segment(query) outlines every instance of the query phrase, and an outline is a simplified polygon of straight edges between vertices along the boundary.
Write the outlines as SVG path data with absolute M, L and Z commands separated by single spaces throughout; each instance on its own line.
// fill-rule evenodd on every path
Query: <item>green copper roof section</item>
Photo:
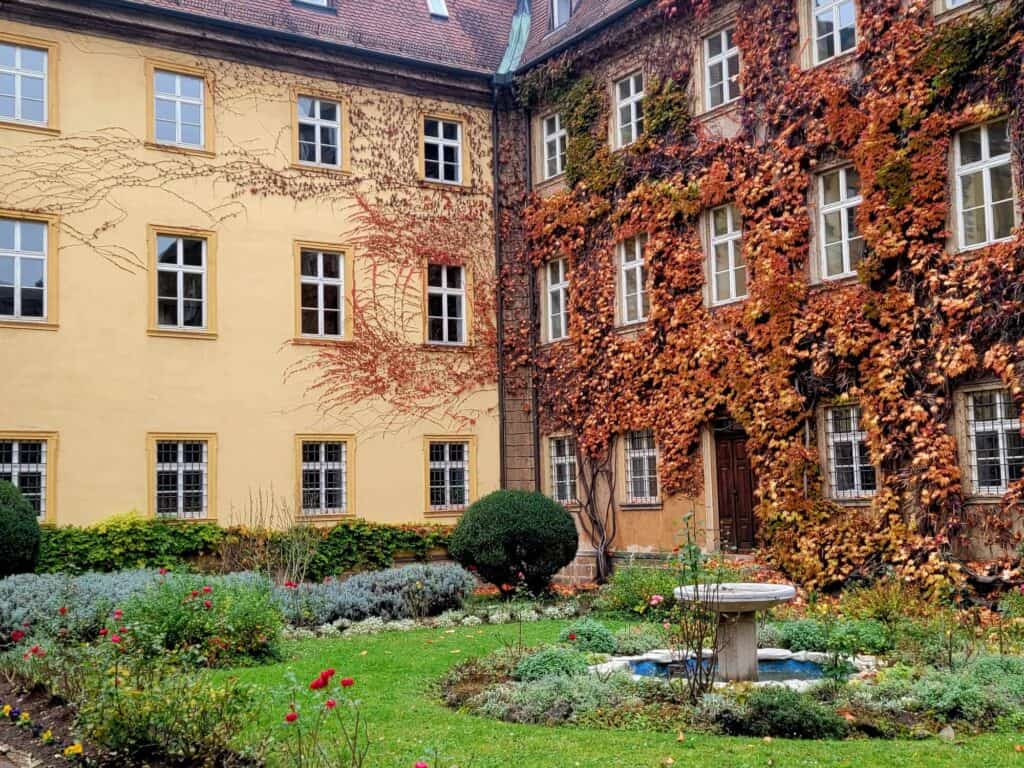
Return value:
M 502 60 L 496 72 L 496 80 L 500 82 L 507 81 L 518 67 L 527 43 L 531 25 L 530 0 L 519 0 L 512 22 L 509 35 L 509 41 Z

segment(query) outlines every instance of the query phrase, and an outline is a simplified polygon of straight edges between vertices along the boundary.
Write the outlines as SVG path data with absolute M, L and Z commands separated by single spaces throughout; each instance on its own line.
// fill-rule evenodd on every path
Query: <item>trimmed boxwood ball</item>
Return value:
M 572 517 L 562 506 L 540 493 L 514 490 L 499 490 L 479 499 L 466 510 L 451 537 L 448 548 L 451 556 L 464 566 L 474 568 L 482 578 L 498 586 L 524 584 L 532 593 L 540 593 L 547 589 L 554 574 L 573 560 L 578 548 L 578 533 Z
M 19 489 L 9 482 L 0 480 L 0 577 L 21 573 L 33 572 L 39 557 L 40 539 L 40 529 L 36 513 L 32 506 L 22 495 Z

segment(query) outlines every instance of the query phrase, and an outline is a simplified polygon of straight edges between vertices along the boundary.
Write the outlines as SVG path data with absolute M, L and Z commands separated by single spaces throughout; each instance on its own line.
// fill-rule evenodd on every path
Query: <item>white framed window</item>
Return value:
M 43 126 L 48 123 L 48 60 L 49 54 L 48 50 L 0 42 L 0 119 Z
M 451 184 L 462 184 L 462 126 L 460 122 L 428 117 L 424 121 L 424 176 L 427 180 Z
M 709 110 L 736 100 L 740 94 L 739 76 L 740 66 L 740 52 L 734 40 L 734 28 L 728 28 L 704 39 L 705 65 L 705 104 Z
M 439 441 L 431 441 L 428 446 L 429 456 L 429 511 L 446 511 L 462 509 L 469 503 L 469 443 L 464 441 L 443 442 Z
M 200 519 L 208 517 L 209 503 L 209 448 L 207 440 L 157 440 L 155 444 L 156 502 L 157 516 L 187 519 Z
M 551 466 L 551 479 L 552 499 L 562 504 L 572 504 L 577 502 L 577 478 L 576 445 L 575 440 L 570 436 L 551 437 L 549 441 Z
M 856 8 L 854 0 L 810 0 L 811 4 L 814 45 L 814 63 L 819 64 L 829 60 L 856 47 Z
M 26 501 L 30 503 L 37 514 L 38 519 L 42 520 L 46 518 L 48 441 L 44 439 L 18 439 L 14 440 L 0 439 L 0 479 L 9 482 L 18 487 Z
M 1008 121 L 1004 119 L 961 131 L 957 134 L 955 148 L 959 244 L 960 250 L 969 250 L 1007 239 L 1011 236 L 1015 221 L 1013 185 Z
M 572 11 L 572 0 L 550 0 L 551 4 L 551 28 L 556 29 L 565 24 L 570 18 Z
M 48 228 L 46 222 L 4 218 L 0 218 L 0 319 L 39 321 L 45 320 L 48 314 L 47 257 Z
M 617 130 L 616 135 L 616 146 L 620 148 L 633 143 L 643 133 L 644 117 L 643 107 L 644 93 L 644 77 L 642 72 L 636 72 L 615 83 L 616 121 Z
M 302 516 L 335 515 L 347 514 L 348 509 L 347 499 L 348 481 L 348 446 L 346 442 L 333 440 L 321 441 L 303 440 L 301 444 L 301 512 Z
M 542 120 L 544 157 L 544 180 L 550 179 L 562 174 L 565 168 L 567 145 L 567 133 L 562 124 L 560 114 L 556 113 L 547 117 Z
M 657 451 L 652 430 L 628 431 L 625 436 L 625 456 L 627 503 L 634 504 L 648 504 L 657 503 L 659 498 L 657 467 Z
M 867 448 L 866 437 L 861 425 L 861 410 L 856 404 L 825 408 L 826 436 L 830 496 L 837 499 L 863 498 L 873 495 L 878 488 L 875 468 L 871 461 Z
M 1002 495 L 1010 484 L 1024 475 L 1024 440 L 1021 436 L 1021 427 L 1019 409 L 1006 389 L 990 389 L 967 393 L 967 416 L 968 448 L 972 490 L 977 495 Z
M 822 275 L 824 279 L 845 278 L 856 274 L 856 265 L 863 258 L 864 241 L 856 225 L 856 212 L 862 201 L 859 188 L 860 180 L 857 172 L 851 165 L 819 174 L 818 179 L 819 232 Z
M 345 266 L 343 253 L 302 248 L 300 254 L 301 333 L 305 336 L 330 337 L 343 337 L 345 330 Z
M 326 8 L 330 8 L 330 0 L 297 0 L 298 3 L 309 5 Z
M 944 0 L 944 5 L 945 9 L 950 10 L 961 7 L 975 1 L 973 0 Z
M 314 97 L 299 96 L 297 101 L 298 121 L 299 163 L 334 168 L 340 168 L 342 163 L 341 106 L 338 102 Z
M 429 264 L 427 272 L 427 339 L 430 344 L 466 344 L 466 300 L 465 267 Z
M 568 337 L 568 296 L 569 284 L 567 274 L 567 259 L 563 258 L 549 262 L 546 269 L 547 281 L 548 341 L 555 341 Z
M 742 251 L 742 218 L 734 205 L 726 205 L 713 209 L 710 214 L 711 228 L 711 264 L 713 289 L 712 298 L 714 304 L 723 304 L 746 297 L 747 293 L 747 269 Z
M 449 18 L 449 13 L 446 0 L 427 0 L 429 13 L 433 16 L 441 18 Z
M 154 94 L 155 140 L 160 143 L 192 148 L 203 148 L 205 141 L 205 83 L 202 77 L 163 70 L 154 69 Z
M 207 327 L 207 241 L 203 238 L 157 234 L 157 323 L 160 328 L 202 329 Z
M 626 324 L 645 321 L 649 313 L 649 301 L 646 280 L 646 269 L 644 261 L 644 249 L 646 238 L 642 235 L 625 239 L 618 244 L 621 287 L 621 321 Z

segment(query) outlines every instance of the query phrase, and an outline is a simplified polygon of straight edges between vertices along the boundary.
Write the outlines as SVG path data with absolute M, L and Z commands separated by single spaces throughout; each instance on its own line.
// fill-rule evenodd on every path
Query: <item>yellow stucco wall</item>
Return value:
M 293 244 L 297 240 L 350 245 L 358 237 L 354 203 L 356 192 L 401 210 L 444 194 L 418 183 L 419 133 L 423 112 L 448 113 L 463 119 L 473 186 L 450 194 L 456 205 L 479 212 L 477 228 L 459 247 L 472 252 L 474 280 L 494 280 L 481 265 L 493 264 L 488 110 L 323 81 L 101 37 L 6 22 L 0 32 L 56 43 L 56 131 L 30 132 L 0 124 L 0 209 L 59 214 L 59 326 L 53 330 L 0 327 L 0 432 L 55 432 L 59 459 L 50 478 L 53 504 L 46 522 L 81 525 L 128 511 L 149 509 L 148 433 L 209 433 L 217 435 L 216 517 L 223 523 L 243 521 L 250 493 L 272 490 L 295 507 L 296 434 L 354 434 L 355 458 L 348 475 L 355 484 L 355 514 L 378 522 L 416 521 L 425 518 L 424 435 L 473 435 L 475 444 L 474 484 L 480 496 L 499 484 L 497 393 L 492 385 L 462 396 L 454 418 L 443 409 L 389 420 L 388 402 L 371 401 L 324 415 L 317 407 L 310 373 L 284 374 L 316 350 L 294 343 L 296 292 Z M 146 264 L 148 227 L 195 227 L 216 232 L 216 339 L 148 335 L 150 302 Z M 147 59 L 200 68 L 211 78 L 214 155 L 188 154 L 147 146 Z M 344 98 L 349 114 L 351 176 L 292 169 L 293 100 L 297 89 Z M 392 311 L 398 332 L 414 348 L 422 343 L 422 285 L 405 270 L 413 285 L 385 285 L 381 294 L 400 297 Z M 356 291 L 367 290 L 373 269 L 354 246 Z M 429 355 L 458 355 L 462 352 L 425 352 Z

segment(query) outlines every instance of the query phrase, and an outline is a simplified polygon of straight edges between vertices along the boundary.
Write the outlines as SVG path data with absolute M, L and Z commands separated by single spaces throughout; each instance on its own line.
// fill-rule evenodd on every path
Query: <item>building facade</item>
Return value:
M 792 572 L 849 576 L 870 559 L 922 563 L 938 551 L 989 552 L 1013 542 L 1024 455 L 1017 409 L 1024 387 L 1018 376 L 1022 135 L 1019 0 L 791 0 L 708 2 L 631 0 L 406 0 L 358 5 L 347 0 L 101 0 L 13 0 L 1 8 L 0 162 L 3 166 L 0 331 L 7 368 L 0 405 L 0 464 L 33 497 L 47 523 L 82 523 L 134 507 L 149 514 L 241 521 L 250 494 L 271 487 L 291 500 L 297 517 L 454 520 L 465 503 L 497 486 L 540 489 L 579 513 L 586 552 L 663 553 L 692 535 L 705 549 L 745 551 L 764 544 Z

